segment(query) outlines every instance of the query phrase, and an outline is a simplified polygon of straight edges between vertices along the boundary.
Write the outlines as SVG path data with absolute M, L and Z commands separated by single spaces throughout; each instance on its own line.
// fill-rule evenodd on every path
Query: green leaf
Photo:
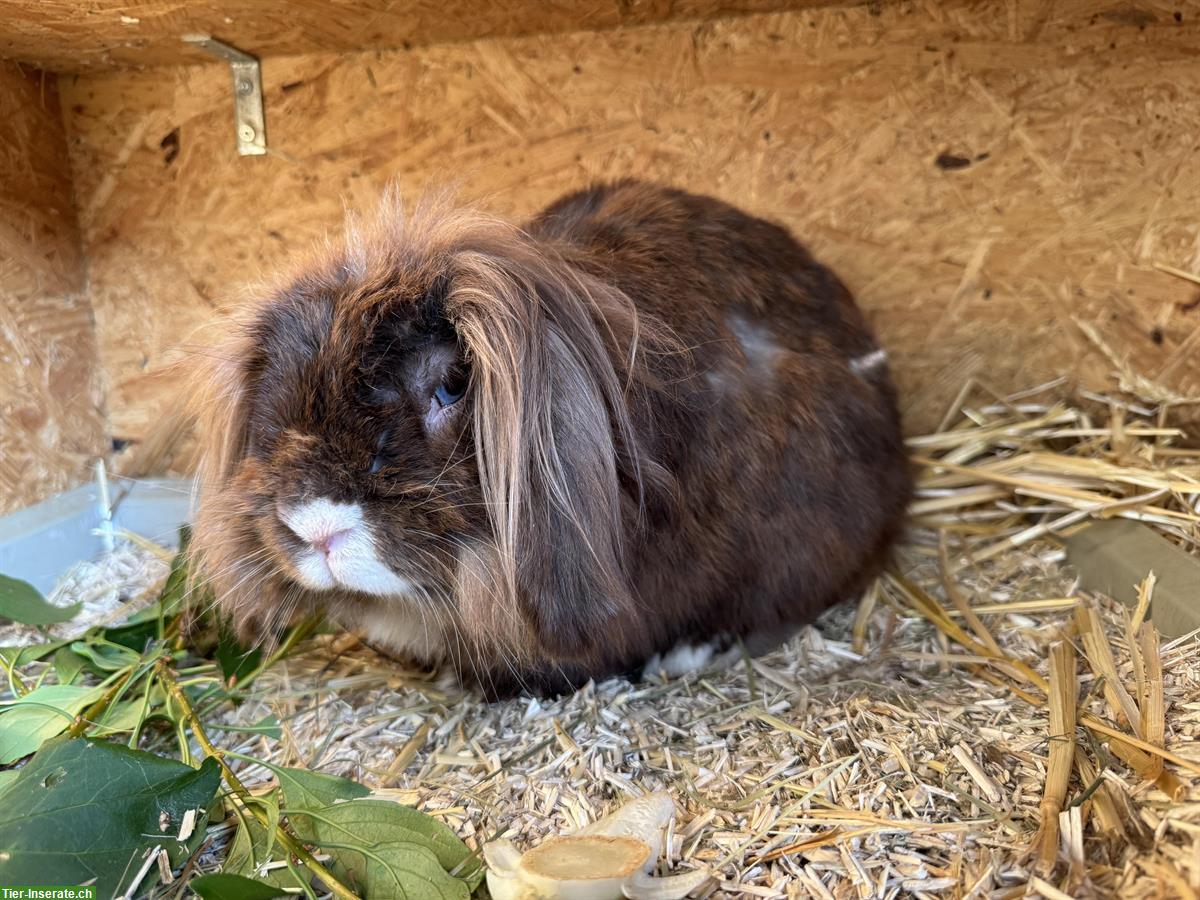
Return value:
M 283 767 L 258 761 L 278 776 L 284 799 L 284 805 L 292 811 L 324 808 L 338 802 L 367 796 L 371 792 L 366 786 L 349 779 L 303 769 Z
M 19 667 L 41 659 L 60 648 L 72 642 L 68 640 L 58 640 L 42 644 L 23 646 L 0 646 L 0 659 L 3 659 L 5 665 Z
M 280 794 L 276 791 L 272 791 L 262 798 L 261 805 L 265 807 L 267 820 L 264 824 L 264 845 L 268 854 L 272 852 L 276 843 L 281 812 L 280 805 Z
M 248 813 L 244 813 L 222 867 L 224 873 L 253 877 L 275 887 L 296 889 L 300 886 L 298 880 L 287 867 L 277 865 L 287 859 L 286 851 L 275 846 L 274 828 L 269 830 Z M 259 798 L 268 804 L 268 819 L 278 822 L 277 791 Z M 271 863 L 276 863 L 265 870 L 261 867 Z
M 0 709 L 0 764 L 10 764 L 34 752 L 47 740 L 63 732 L 82 711 L 101 697 L 103 690 L 99 687 L 55 685 L 42 685 Z
M 215 655 L 227 682 L 235 684 L 256 668 L 261 660 L 261 649 L 249 649 L 240 644 L 223 622 L 218 628 L 218 642 Z
M 103 639 L 110 643 L 123 646 L 137 653 L 142 653 L 150 642 L 158 638 L 159 606 L 157 601 L 117 626 L 102 630 Z
M 195 809 L 197 817 L 190 844 L 195 845 L 203 838 L 205 813 L 219 786 L 220 771 L 215 759 L 207 758 L 198 770 L 179 762 L 101 740 L 60 738 L 46 745 L 19 772 L 17 779 L 6 789 L 0 809 L 0 884 L 37 884 L 53 873 L 55 884 L 79 884 L 95 878 L 99 895 L 112 896 L 136 870 L 147 850 L 162 845 L 176 866 L 189 854 L 190 848 L 176 839 L 186 812 Z
M 19 770 L 12 769 L 0 770 L 0 796 L 2 796 L 5 790 L 9 787 L 19 774 Z
M 288 892 L 279 887 L 238 875 L 219 873 L 201 876 L 193 879 L 187 884 L 188 888 L 205 900 L 270 900 L 277 897 L 286 896 Z
M 448 826 L 414 809 L 391 802 L 364 799 L 370 792 L 365 786 L 348 779 L 307 770 L 277 766 L 257 760 L 277 775 L 292 830 L 304 841 L 320 845 L 335 857 L 338 873 L 364 886 L 368 897 L 402 897 L 464 900 L 479 883 L 484 871 L 467 847 Z M 242 840 L 242 857 L 250 855 L 254 822 L 250 834 Z M 240 829 L 233 845 L 237 851 L 242 834 Z
M 284 803 L 291 812 L 289 820 L 297 829 L 305 830 L 311 827 L 300 811 L 311 809 L 323 809 L 338 802 L 367 796 L 371 791 L 365 786 L 350 779 L 303 769 L 283 767 L 258 760 L 260 764 L 272 771 L 278 778 Z
M 259 866 L 271 861 L 265 828 L 248 813 L 243 813 L 241 820 L 222 866 L 222 872 L 237 874 L 253 874 Z
M 99 673 L 118 671 L 138 664 L 141 659 L 140 654 L 123 645 L 112 643 L 100 638 L 93 638 L 87 641 L 76 641 L 71 644 L 71 650 L 86 658 Z
M 55 624 L 71 620 L 80 610 L 82 605 L 78 603 L 68 607 L 61 607 L 46 602 L 38 590 L 25 581 L 0 575 L 0 618 L 6 618 L 23 624 L 39 626 Z
M 60 684 L 72 684 L 87 664 L 87 659 L 67 647 L 60 647 L 54 654 L 53 664 Z
M 419 811 L 390 801 L 358 799 L 318 809 L 308 809 L 305 816 L 293 816 L 290 809 L 284 810 L 300 839 L 320 846 L 335 858 L 335 874 L 364 887 L 366 897 L 438 898 L 442 900 L 465 900 L 483 878 L 483 868 L 468 848 L 447 825 Z
M 112 705 L 98 721 L 94 735 L 108 735 L 133 732 L 141 720 L 145 695 L 133 699 L 122 701 Z M 147 719 L 163 705 L 161 692 L 157 688 L 151 696 L 151 703 L 146 710 Z
M 160 601 L 156 600 L 120 621 L 120 623 L 105 630 L 106 636 L 115 630 L 119 631 L 131 627 L 137 627 L 156 624 L 162 612 Z

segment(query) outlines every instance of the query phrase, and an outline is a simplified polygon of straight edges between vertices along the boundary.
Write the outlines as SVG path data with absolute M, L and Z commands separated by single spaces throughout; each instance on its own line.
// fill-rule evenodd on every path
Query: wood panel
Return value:
M 68 160 L 54 76 L 23 72 L 10 64 L 0 63 L 0 240 L 0 513 L 18 508 L 79 482 L 86 471 L 86 464 L 104 450 L 104 423 L 91 309 L 86 296 L 79 234 L 72 204 Z
M 116 435 L 142 437 L 181 384 L 161 375 L 167 362 L 193 350 L 192 331 L 341 220 L 344 203 L 368 208 L 390 180 L 409 193 L 449 182 L 501 214 L 522 215 L 593 179 L 627 175 L 656 178 L 712 193 L 785 223 L 849 281 L 893 355 L 910 430 L 930 427 L 968 377 L 1008 391 L 1064 374 L 1094 388 L 1109 389 L 1116 364 L 1156 384 L 1165 396 L 1200 394 L 1197 371 L 1200 313 L 1196 285 L 1155 270 L 1155 262 L 1199 270 L 1200 9 L 1143 6 L 1136 17 L 1115 3 L 1014 1 L 1007 3 L 953 2 L 771 14 L 696 25 L 673 24 L 603 33 L 495 40 L 393 53 L 305 56 L 271 61 L 265 70 L 270 156 L 238 159 L 233 153 L 227 73 L 210 67 L 63 79 L 75 173 Z M 1081 330 L 1080 322 L 1111 348 L 1111 359 Z
M 180 43 L 183 33 L 208 32 L 245 50 L 262 55 L 365 51 L 494 37 L 611 28 L 669 20 L 705 19 L 722 15 L 815 6 L 831 0 L 187 0 L 0 0 L 0 55 L 52 70 L 77 72 L 97 68 L 204 61 L 201 53 Z

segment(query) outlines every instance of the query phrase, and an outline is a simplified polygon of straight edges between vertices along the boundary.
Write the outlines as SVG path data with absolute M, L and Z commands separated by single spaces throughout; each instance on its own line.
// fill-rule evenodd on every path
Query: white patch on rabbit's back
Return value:
M 850 360 L 850 366 L 854 373 L 861 376 L 874 371 L 886 365 L 889 357 L 884 349 L 880 348 Z
M 381 597 L 399 597 L 412 595 L 414 588 L 410 582 L 393 571 L 380 559 L 370 527 L 359 504 L 335 502 L 326 498 L 319 498 L 280 511 L 280 520 L 308 546 L 295 555 L 293 560 L 299 580 L 311 589 L 324 590 L 342 587 Z M 324 542 L 328 549 L 319 549 Z
M 747 370 L 758 375 L 773 375 L 776 363 L 784 350 L 775 340 L 771 330 L 761 323 L 750 321 L 738 314 L 731 314 L 725 322 L 737 339 L 747 364 Z
M 718 394 L 723 393 L 730 385 L 730 379 L 728 375 L 721 370 L 715 368 L 705 372 L 704 377 L 709 389 Z

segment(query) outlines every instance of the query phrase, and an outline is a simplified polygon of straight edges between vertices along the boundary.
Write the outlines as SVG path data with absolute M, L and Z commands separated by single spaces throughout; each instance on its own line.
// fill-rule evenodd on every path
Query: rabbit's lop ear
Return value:
M 546 653 L 562 658 L 584 658 L 606 639 L 605 625 L 633 602 L 623 565 L 622 468 L 638 482 L 637 446 L 625 402 L 624 387 L 612 360 L 634 361 L 637 319 L 626 295 L 590 279 L 531 246 L 516 232 L 502 245 L 459 252 L 448 310 L 467 348 L 476 383 L 475 434 L 480 476 L 502 570 L 499 602 L 518 609 Z

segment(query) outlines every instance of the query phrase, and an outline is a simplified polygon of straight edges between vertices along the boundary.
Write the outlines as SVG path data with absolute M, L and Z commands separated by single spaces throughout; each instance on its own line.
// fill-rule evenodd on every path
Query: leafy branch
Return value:
M 270 827 L 269 817 L 260 807 L 253 796 L 226 762 L 223 753 L 212 744 L 201 722 L 165 659 L 160 659 L 157 666 L 157 676 L 179 708 L 186 723 L 207 757 L 215 759 L 227 784 L 246 810 L 264 827 Z M 274 838 L 314 876 L 322 882 L 334 896 L 347 900 L 357 900 L 357 895 L 319 862 L 283 825 L 276 822 Z
M 478 858 L 449 826 L 411 807 L 371 797 L 366 785 L 333 775 L 282 766 L 215 746 L 209 732 L 228 730 L 278 735 L 279 723 L 271 717 L 251 727 L 218 724 L 212 716 L 225 705 L 252 696 L 251 685 L 318 630 L 320 619 L 312 616 L 292 626 L 270 653 L 242 647 L 213 615 L 211 593 L 187 579 L 186 533 L 156 600 L 118 624 L 92 627 L 77 637 L 58 639 L 40 629 L 43 643 L 0 648 L 0 847 L 0 883 L 33 883 L 51 869 L 62 879 L 92 880 L 105 895 L 147 896 L 159 871 L 182 869 L 180 883 L 204 898 L 265 898 L 298 891 L 313 900 L 320 891 L 340 899 L 403 895 L 466 900 L 484 878 Z M 193 865 L 223 779 L 227 787 L 223 816 L 231 812 L 236 824 L 219 873 L 194 876 Z M 69 619 L 75 612 L 48 605 L 31 585 L 0 580 L 0 616 L 29 624 Z M 228 762 L 233 759 L 249 760 L 272 771 L 279 786 L 253 795 Z M 38 825 L 28 826 L 31 809 L 38 810 Z M 29 758 L 18 770 L 2 768 Z M 197 744 L 204 758 L 192 762 Z

